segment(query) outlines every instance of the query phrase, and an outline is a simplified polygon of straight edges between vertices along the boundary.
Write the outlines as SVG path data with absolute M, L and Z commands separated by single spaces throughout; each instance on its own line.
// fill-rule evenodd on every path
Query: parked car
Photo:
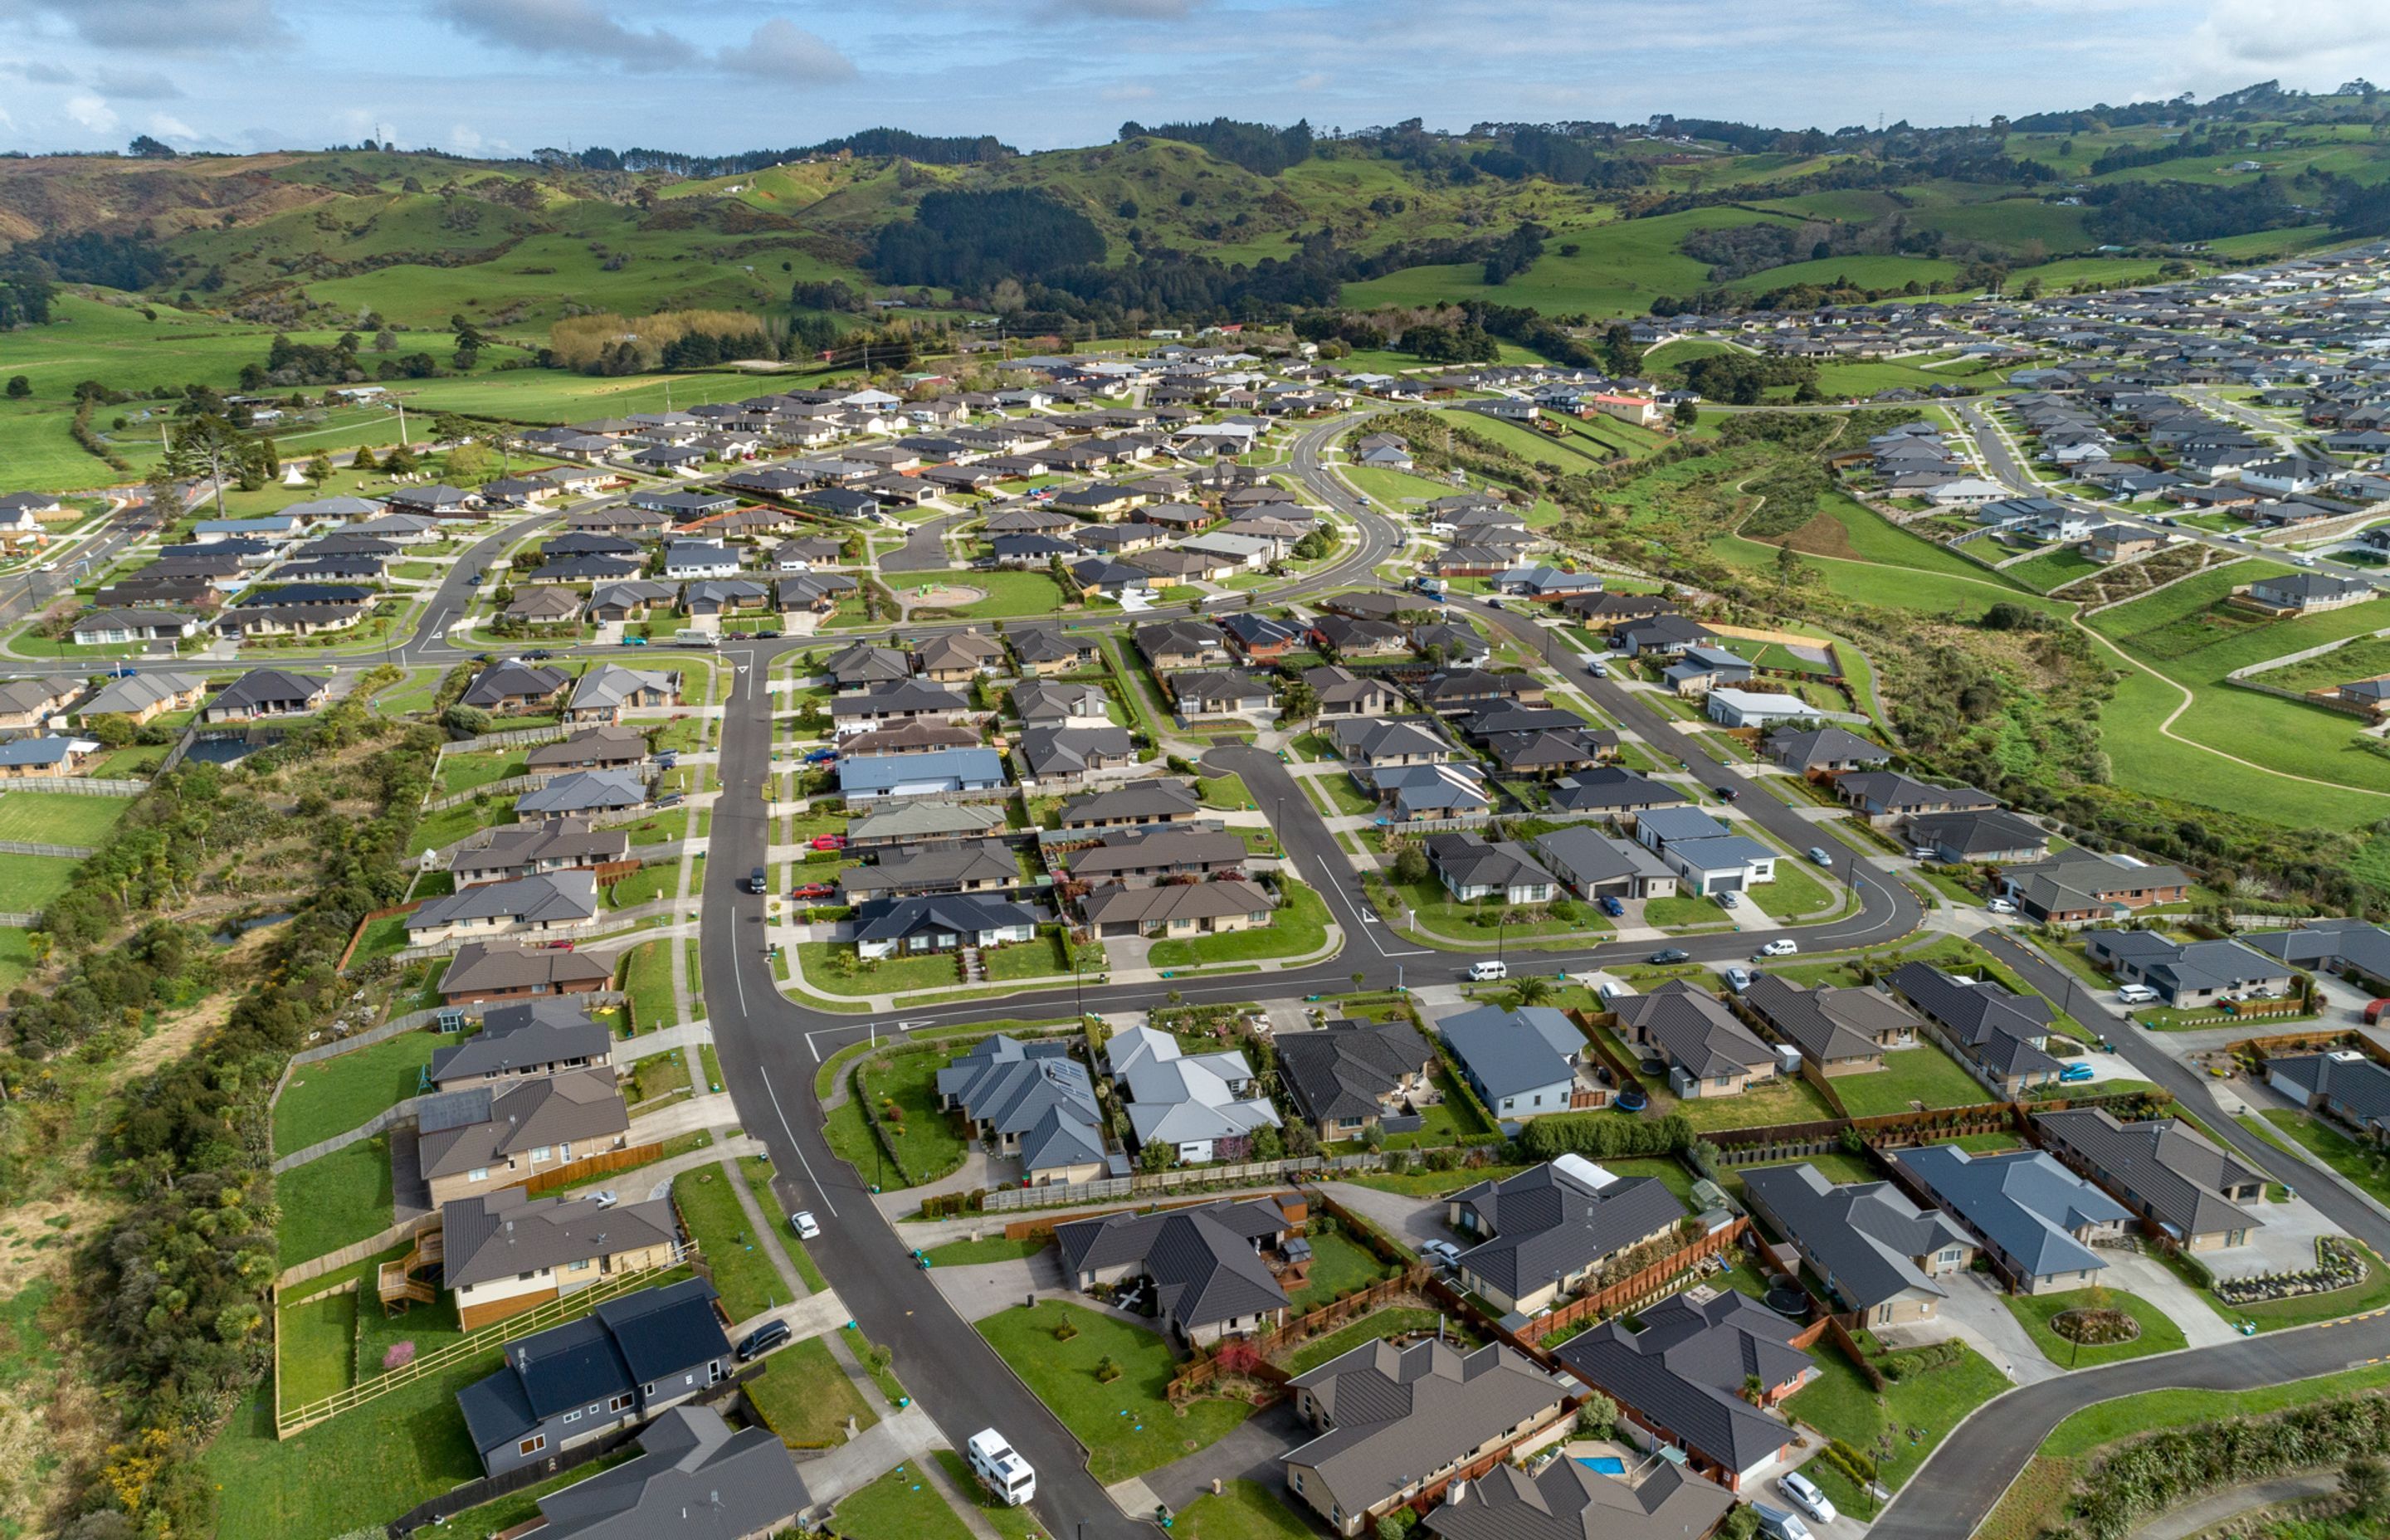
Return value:
M 2062 1083 L 2074 1084 L 2092 1081 L 2095 1077 L 2096 1072 L 2094 1067 L 2085 1062 L 2076 1061 L 2068 1063 L 2062 1068 L 2059 1078 Z
M 748 885 L 751 893 L 761 895 L 768 892 L 768 874 L 765 867 L 758 866 L 752 871 Z
M 1759 1532 L 1770 1540 L 1813 1540 L 1813 1535 L 1800 1516 L 1791 1511 L 1754 1503 L 1753 1508 L 1759 1520 Z
M 1498 960 L 1481 960 L 1471 965 L 1468 971 L 1468 977 L 1474 982 L 1500 981 L 1508 977 L 1507 962 Z
M 1735 802 L 1739 795 L 1738 789 L 1732 787 L 1721 786 L 1715 789 L 1715 793 L 1721 802 L 1729 803 Z
M 2004 915 L 2013 915 L 2018 912 L 2016 905 L 2011 900 L 1997 897 L 1988 901 L 1987 907 L 1991 913 Z
M 547 943 L 547 949 L 569 951 L 573 950 L 575 943 L 572 940 L 555 940 Z
M 1833 858 L 1830 853 L 1822 847 L 1811 847 L 1807 853 L 1808 858 L 1815 864 L 1822 867 L 1831 868 L 1833 864 Z
M 1821 1523 L 1831 1523 L 1838 1516 L 1836 1508 L 1821 1490 L 1810 1480 L 1795 1470 L 1779 1477 L 1778 1485 L 1784 1495 L 1807 1515 Z
M 847 842 L 846 836 L 834 834 L 825 834 L 813 838 L 809 842 L 809 848 L 816 851 L 839 851 L 844 849 Z
M 620 645 L 628 648 L 645 648 L 649 644 L 646 637 L 634 636 L 623 638 Z
M 1780 937 L 1766 943 L 1755 955 L 1760 957 L 1771 957 L 1796 955 L 1799 949 L 1797 941 L 1788 937 Z
M 1932 862 L 1937 860 L 1937 853 L 1932 847 L 1912 846 L 1909 853 L 1912 859 L 1921 862 Z
M 1666 965 L 1684 962 L 1690 960 L 1690 953 L 1682 949 L 1671 947 L 1662 949 L 1650 956 L 1647 961 L 1654 965 Z
M 1597 659 L 1590 661 L 1587 666 L 1588 673 L 1593 676 L 1599 678 L 1608 678 L 1609 671 L 1604 661 Z
M 838 751 L 830 748 L 821 748 L 809 751 L 804 757 L 804 763 L 808 764 L 817 764 L 834 762 L 839 758 Z M 815 848 L 840 848 L 820 846 Z
M 2159 998 L 2158 992 L 2149 985 L 2138 983 L 2127 983 L 2118 987 L 2116 994 L 2119 1000 L 2127 1004 L 2145 1004 L 2154 1002 Z
M 1728 968 L 1725 976 L 1730 989 L 1735 994 L 1742 994 L 1748 987 L 1752 979 L 1751 972 L 1739 966 Z
M 790 1215 L 790 1221 L 793 1231 L 800 1239 L 808 1240 L 818 1238 L 821 1233 L 820 1226 L 810 1211 L 802 1211 Z
M 815 900 L 833 898 L 838 891 L 832 884 L 819 882 L 813 882 L 801 885 L 792 889 L 790 895 L 792 900 Z
M 658 798 L 654 805 L 659 809 L 665 809 L 679 805 L 683 800 L 683 793 L 673 792 Z
M 749 1334 L 737 1344 L 737 1356 L 741 1362 L 749 1361 L 790 1340 L 793 1331 L 786 1320 L 771 1320 Z
M 1597 901 L 1603 913 L 1612 918 L 1619 918 L 1625 915 L 1625 909 L 1622 901 L 1615 896 L 1604 895 Z
M 1734 890 L 1720 890 L 1714 894 L 1720 907 L 1730 910 L 1741 907 L 1741 897 Z
M 1457 1264 L 1458 1250 L 1452 1242 L 1439 1239 L 1425 1242 L 1419 1248 L 1421 1256 L 1435 1265 L 1448 1268 Z

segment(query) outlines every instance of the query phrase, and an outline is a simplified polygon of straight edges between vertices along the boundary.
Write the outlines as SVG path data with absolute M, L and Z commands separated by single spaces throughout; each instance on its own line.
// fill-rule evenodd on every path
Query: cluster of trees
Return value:
M 551 326 L 548 347 L 539 356 L 549 366 L 591 375 L 620 376 L 669 367 L 700 366 L 730 358 L 778 356 L 778 345 L 765 321 L 743 311 L 669 311 L 630 319 L 611 312 L 561 318 Z
M 2092 210 L 2084 222 L 2087 233 L 2102 243 L 2118 245 L 2171 244 L 2210 240 L 2231 235 L 2291 225 L 2307 217 L 2294 204 L 2279 180 L 2262 174 L 2250 182 L 2220 186 L 2173 180 L 2115 184 L 2093 187 L 2082 195 Z
M 143 289 L 164 280 L 171 263 L 166 250 L 146 236 L 87 231 L 54 234 L 17 245 L 10 253 L 11 265 L 59 282 L 90 284 L 125 289 Z
M 2380 1534 L 2371 1524 L 2390 1518 L 2390 1479 L 2386 1481 L 2382 1457 L 2390 1454 L 2390 1396 L 2360 1392 L 2324 1400 L 2260 1418 L 2236 1418 L 2167 1430 L 2125 1444 L 2098 1462 L 2077 1487 L 2075 1508 L 2075 1532 L 2099 1540 L 2114 1540 L 2135 1532 L 2149 1515 L 2165 1511 L 2208 1491 L 2257 1482 L 2341 1460 L 2347 1534 Z
M 1470 161 L 1478 171 L 1506 181 L 1520 181 L 1535 175 L 1557 183 L 1607 188 L 1638 187 L 1651 182 L 1650 169 L 1641 161 L 1610 153 L 1600 141 L 1539 125 L 1521 125 L 1509 131 L 1497 145 L 1471 154 Z
M 1259 122 L 1235 121 L 1222 115 L 1207 122 L 1172 122 L 1148 127 L 1132 120 L 1122 124 L 1117 136 L 1122 142 L 1147 136 L 1197 144 L 1214 156 L 1260 175 L 1274 176 L 1311 157 L 1314 149 L 1314 133 L 1305 120 L 1284 128 Z
M 1543 252 L 1545 237 L 1550 233 L 1543 226 L 1530 221 L 1517 226 L 1510 235 L 1502 238 L 1484 259 L 1483 269 L 1484 281 L 1490 286 L 1501 286 L 1511 277 L 1528 271 Z
M 841 279 L 820 280 L 798 280 L 791 284 L 790 302 L 792 309 L 803 311 L 823 311 L 843 313 L 862 313 L 867 309 L 867 297 L 853 286 Z
M 970 164 L 1009 159 L 1020 152 L 992 135 L 925 135 L 900 129 L 880 127 L 803 147 L 756 150 L 722 156 L 704 156 L 666 149 L 634 147 L 618 152 L 603 146 L 570 152 L 548 147 L 532 152 L 533 160 L 545 165 L 609 172 L 662 171 L 680 176 L 702 179 L 755 171 L 784 163 L 845 153 L 864 158 L 899 158 L 925 164 Z
M 1818 366 L 1811 361 L 1771 355 L 1753 355 L 1736 351 L 1702 355 L 1687 362 L 1680 370 L 1684 386 L 1709 401 L 1742 405 L 1758 404 L 1768 387 L 1789 385 L 1797 389 L 1805 384 L 1814 391 Z
M 46 324 L 50 320 L 53 286 L 44 267 L 12 254 L 0 260 L 0 331 L 20 326 Z
M 983 191 L 940 190 L 924 196 L 911 219 L 891 223 L 879 230 L 871 261 L 873 274 L 886 283 L 944 287 L 977 293 L 1009 278 L 1022 281 L 1043 278 L 1065 269 L 1102 263 L 1107 250 L 1103 235 L 1088 218 L 1041 188 L 1009 188 Z

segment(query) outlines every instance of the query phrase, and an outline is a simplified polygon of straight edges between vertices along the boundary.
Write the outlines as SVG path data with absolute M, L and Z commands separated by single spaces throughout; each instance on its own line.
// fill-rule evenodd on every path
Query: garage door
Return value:
M 1708 875 L 1704 884 L 1705 891 L 1712 893 L 1723 891 L 1741 891 L 1743 887 L 1743 872 L 1737 872 Z

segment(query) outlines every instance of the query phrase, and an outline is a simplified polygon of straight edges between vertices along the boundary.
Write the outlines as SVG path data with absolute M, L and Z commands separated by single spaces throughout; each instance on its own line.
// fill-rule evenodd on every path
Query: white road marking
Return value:
M 767 1072 L 759 1067 L 759 1077 L 764 1083 L 790 1147 L 794 1149 L 821 1203 L 836 1217 L 838 1213 L 825 1187 L 819 1180 L 788 1121 Z

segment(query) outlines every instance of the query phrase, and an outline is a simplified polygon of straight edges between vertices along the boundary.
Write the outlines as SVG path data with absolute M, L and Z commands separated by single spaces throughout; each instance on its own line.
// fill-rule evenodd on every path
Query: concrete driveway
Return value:
M 1970 1272 L 1953 1276 L 1946 1284 L 1947 1293 L 1934 1321 L 1915 1325 L 1875 1328 L 1877 1336 L 1890 1344 L 1912 1345 L 1959 1337 L 2017 1384 L 2034 1384 L 2066 1372 L 2049 1360 L 2004 1303 L 2002 1290 L 1989 1274 Z
M 2104 1286 L 2128 1291 L 2154 1304 L 2183 1331 L 2189 1347 L 2216 1346 L 2237 1340 L 2240 1334 L 2200 1295 L 2154 1256 L 2102 1247 L 2098 1253 L 2110 1264 L 2101 1279 Z
M 2220 1278 L 2310 1269 L 2316 1264 L 2316 1242 L 2320 1237 L 2344 1233 L 2302 1197 L 2255 1205 L 2251 1212 L 2265 1224 L 2249 1233 L 2249 1243 L 2238 1248 L 2199 1253 L 2200 1259 Z
M 976 1321 L 1019 1304 L 1032 1292 L 1044 1296 L 1065 1293 L 1058 1247 L 1049 1246 L 1028 1258 L 967 1265 L 932 1267 L 932 1280 L 952 1307 L 966 1320 Z
M 1351 1183 L 1330 1182 L 1324 1187 L 1336 1200 L 1400 1238 L 1414 1249 L 1426 1240 L 1457 1240 L 1458 1235 L 1446 1225 L 1446 1204 L 1440 1200 L 1412 1198 Z M 1468 1174 L 1457 1171 L 1452 1174 L 1457 1187 L 1468 1184 Z

